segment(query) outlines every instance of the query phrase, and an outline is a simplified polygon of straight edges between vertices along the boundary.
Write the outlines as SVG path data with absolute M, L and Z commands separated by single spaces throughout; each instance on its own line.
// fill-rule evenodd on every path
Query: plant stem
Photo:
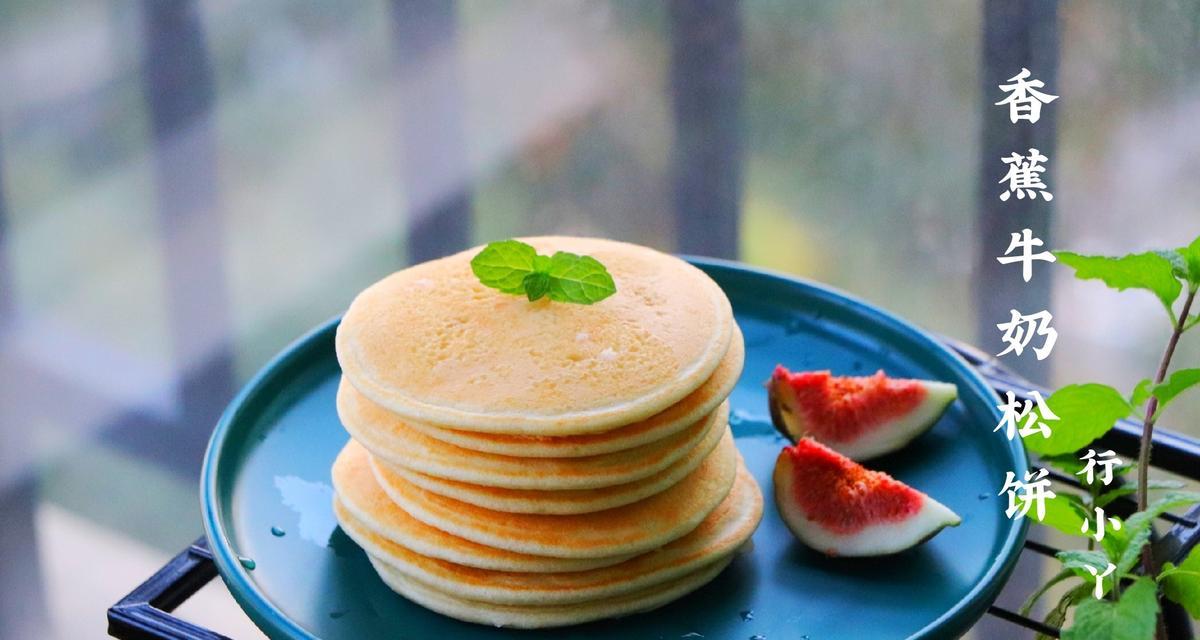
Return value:
M 1155 422 L 1155 414 L 1158 408 L 1158 398 L 1152 395 L 1147 401 L 1144 414 L 1143 427 L 1139 451 L 1138 470 L 1137 502 L 1139 511 L 1144 511 L 1148 505 L 1148 473 L 1151 451 L 1153 430 Z M 1163 355 L 1154 381 L 1155 385 L 1162 383 L 1166 376 L 1172 358 L 1181 335 L 1187 327 L 1188 315 L 1197 292 L 1196 288 L 1189 288 L 1183 307 L 1178 317 L 1173 317 L 1173 330 Z M 1144 575 L 1152 577 L 1157 574 L 1151 545 L 1147 544 L 1142 548 L 1141 563 Z M 1165 622 L 1161 614 L 1157 617 L 1155 639 L 1162 640 L 1166 638 Z
M 1152 395 L 1147 402 L 1144 414 L 1143 427 L 1139 451 L 1138 470 L 1137 502 L 1139 511 L 1144 511 L 1148 504 L 1148 474 L 1155 416 L 1158 406 L 1158 398 Z M 1174 323 L 1173 330 L 1163 355 L 1154 381 L 1155 385 L 1162 383 L 1165 378 L 1197 292 L 1190 287 L 1181 312 Z M 1154 576 L 1153 555 L 1149 544 L 1142 551 L 1142 564 L 1145 575 Z

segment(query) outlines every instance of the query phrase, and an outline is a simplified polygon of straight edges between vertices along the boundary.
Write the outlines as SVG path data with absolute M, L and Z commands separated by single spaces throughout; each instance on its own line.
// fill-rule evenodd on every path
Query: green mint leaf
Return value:
M 551 256 L 548 272 L 550 278 L 548 294 L 551 300 L 584 304 L 592 304 L 604 299 L 616 292 L 615 284 L 611 276 L 603 265 L 593 258 L 560 251 Z
M 1182 563 L 1177 567 L 1170 563 L 1165 563 L 1159 578 L 1164 589 L 1164 593 L 1168 598 L 1184 607 L 1193 618 L 1200 619 L 1200 546 L 1194 547 Z
M 1052 527 L 1069 536 L 1083 537 L 1089 535 L 1083 532 L 1082 528 L 1087 512 L 1086 508 L 1079 496 L 1063 492 L 1050 499 L 1045 501 L 1045 514 L 1039 523 Z
M 1200 368 L 1176 370 L 1167 380 L 1153 387 L 1151 393 L 1159 400 L 1156 415 L 1161 413 L 1178 395 L 1190 388 L 1200 384 Z
M 1085 463 L 1073 452 L 1056 455 L 1045 455 L 1039 456 L 1041 462 L 1054 468 L 1065 474 L 1073 477 L 1078 475 L 1085 469 Z M 1053 430 L 1053 423 L 1050 424 Z
M 1085 600 L 1076 608 L 1073 625 L 1062 633 L 1062 640 L 1094 640 L 1102 638 L 1109 640 L 1152 640 L 1155 635 L 1159 605 L 1157 597 L 1157 587 L 1154 581 L 1147 577 L 1140 577 L 1123 592 L 1118 602 L 1094 599 Z
M 1179 250 L 1164 250 L 1154 251 L 1154 253 L 1161 256 L 1170 262 L 1172 266 L 1172 274 L 1177 278 L 1186 280 L 1188 277 L 1188 267 L 1187 260 L 1183 253 L 1184 249 Z
M 1117 566 L 1115 573 L 1121 575 L 1129 572 L 1138 561 L 1142 549 L 1149 540 L 1154 519 L 1169 510 L 1190 505 L 1200 502 L 1200 493 L 1190 492 L 1170 492 L 1149 505 L 1145 511 L 1136 512 L 1124 520 L 1123 531 L 1128 541 L 1123 547 L 1116 562 Z
M 1072 571 L 1086 583 L 1094 588 L 1096 578 L 1086 569 L 1090 567 L 1096 569 L 1098 573 L 1103 573 L 1108 567 L 1110 560 L 1105 552 L 1090 550 L 1072 550 L 1059 551 L 1056 556 L 1062 563 L 1064 569 Z M 1102 593 L 1107 593 L 1112 587 L 1116 573 L 1114 572 L 1104 579 L 1102 586 Z
M 1187 280 L 1191 283 L 1193 287 L 1200 286 L 1200 237 L 1198 237 L 1187 246 L 1179 249 L 1177 252 L 1184 260 L 1187 266 Z
M 543 272 L 536 271 L 525 276 L 522 284 L 529 301 L 535 301 L 546 295 L 549 288 L 550 276 Z
M 484 285 L 509 294 L 526 295 L 531 302 L 546 296 L 555 301 L 583 304 L 592 304 L 606 298 L 616 292 L 615 283 L 605 267 L 594 258 L 565 252 L 558 252 L 552 256 L 539 255 L 534 247 L 515 239 L 489 243 L 471 261 L 472 271 Z
M 1139 382 L 1132 392 L 1130 399 L 1130 404 L 1136 409 L 1143 407 L 1152 395 L 1151 390 L 1154 385 L 1153 379 L 1145 378 Z
M 1059 419 L 1046 422 L 1051 431 L 1050 438 L 1043 438 L 1039 433 L 1024 439 L 1026 448 L 1041 455 L 1059 455 L 1077 451 L 1109 431 L 1117 421 L 1130 415 L 1133 409 L 1126 399 L 1116 390 L 1106 385 L 1092 383 L 1088 384 L 1067 385 L 1046 398 L 1046 405 Z
M 511 294 L 525 294 L 524 280 L 526 276 L 535 271 L 536 250 L 528 244 L 515 240 L 506 240 L 487 244 L 470 262 L 472 270 L 483 285 Z
M 1077 570 L 1084 570 L 1080 575 L 1091 578 L 1090 572 L 1086 572 L 1086 568 L 1090 566 L 1102 571 L 1107 568 L 1109 561 L 1105 554 L 1099 551 L 1077 550 L 1062 550 L 1055 555 L 1062 562 L 1064 569 Z
M 1094 506 L 1103 508 L 1117 499 L 1135 494 L 1137 490 L 1137 485 L 1131 483 L 1105 492 L 1096 497 L 1094 502 Z M 1183 489 L 1186 485 L 1182 482 L 1169 480 L 1156 480 L 1152 479 L 1147 482 L 1147 490 Z
M 1121 257 L 1087 256 L 1065 251 L 1053 252 L 1060 262 L 1075 269 L 1075 276 L 1080 279 L 1099 279 L 1111 288 L 1121 291 L 1132 288 L 1147 290 L 1155 294 L 1169 311 L 1182 290 L 1182 285 L 1175 276 L 1173 263 L 1163 256 L 1153 252 L 1126 255 Z

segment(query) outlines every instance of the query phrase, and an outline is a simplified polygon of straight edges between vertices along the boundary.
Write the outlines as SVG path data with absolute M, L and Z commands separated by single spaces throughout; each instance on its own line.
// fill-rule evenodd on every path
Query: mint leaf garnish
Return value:
M 591 304 L 612 295 L 616 290 L 614 281 L 603 265 L 593 258 L 559 251 L 550 258 L 549 274 L 551 278 L 551 285 L 549 295 L 552 300 Z
M 529 301 L 535 301 L 546 295 L 550 285 L 550 276 L 546 273 L 536 271 L 525 276 L 523 283 L 524 289 Z
M 471 260 L 472 270 L 482 284 L 508 294 L 525 295 L 531 302 L 546 296 L 553 301 L 583 304 L 593 304 L 616 293 L 615 283 L 603 264 L 592 257 L 559 251 L 552 256 L 539 255 L 531 245 L 515 240 L 506 240 L 489 244 Z
M 471 260 L 472 271 L 484 285 L 511 294 L 525 294 L 524 278 L 535 270 L 536 250 L 528 244 L 514 240 L 490 243 Z

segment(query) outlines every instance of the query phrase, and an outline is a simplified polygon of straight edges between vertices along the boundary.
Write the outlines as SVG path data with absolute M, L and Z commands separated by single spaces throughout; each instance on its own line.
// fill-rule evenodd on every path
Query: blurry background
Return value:
M 730 257 L 832 284 L 934 330 L 999 351 L 998 330 L 1011 308 L 1052 311 L 1061 339 L 1046 364 L 1008 357 L 1005 362 L 1048 384 L 1095 380 L 1127 388 L 1153 373 L 1168 330 L 1162 310 L 1149 293 L 1116 294 L 1039 262 L 1030 284 L 1020 282 L 1018 266 L 998 266 L 1011 232 L 1029 226 L 1053 248 L 1119 253 L 1180 245 L 1200 234 L 1200 2 L 940 2 L 590 2 L 178 0 L 48 2 L 0 0 L 0 637 L 102 637 L 105 609 L 201 532 L 196 486 L 204 444 L 224 403 L 267 359 L 308 328 L 340 312 L 360 288 L 406 264 L 493 239 L 548 232 L 624 238 L 671 251 Z M 1047 154 L 1052 205 L 998 201 L 1003 156 L 1033 146 Z M 997 85 L 1025 65 L 1058 96 L 1037 124 L 1009 124 Z M 255 633 L 218 583 L 184 606 L 183 615 L 240 638 Z M 1200 436 L 1200 402 L 1194 397 L 1172 407 L 1164 424 Z M 1012 637 L 1018 630 L 992 619 L 974 631 L 977 637 Z M 1196 366 L 1200 342 L 1188 339 L 1175 361 Z

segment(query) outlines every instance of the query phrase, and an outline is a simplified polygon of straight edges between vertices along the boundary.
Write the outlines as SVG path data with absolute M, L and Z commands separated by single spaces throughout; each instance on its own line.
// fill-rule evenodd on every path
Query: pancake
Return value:
M 622 596 L 571 605 L 547 606 L 528 606 L 498 605 L 465 599 L 428 586 L 407 577 L 376 558 L 370 558 L 381 578 L 390 588 L 406 598 L 428 609 L 459 620 L 492 626 L 530 629 L 573 625 L 606 618 L 617 617 L 651 610 L 664 605 L 700 588 L 716 577 L 733 560 L 729 558 L 714 563 L 676 580 Z
M 345 376 L 365 397 L 408 420 L 475 431 L 539 435 L 565 435 L 602 432 L 651 417 L 686 397 L 711 376 L 727 350 L 732 336 L 733 314 L 725 294 L 706 274 L 676 257 L 636 245 L 599 239 L 541 237 L 524 239 L 544 255 L 560 250 L 593 256 L 607 267 L 618 289 L 613 296 L 591 305 L 536 301 L 490 289 L 479 282 L 469 264 L 480 247 L 401 270 L 368 287 L 355 298 L 340 323 L 336 338 L 337 356 Z
M 512 552 L 475 543 L 449 534 L 414 519 L 393 502 L 378 484 L 370 468 L 369 457 L 365 450 L 351 440 L 337 458 L 331 471 L 335 493 L 334 512 L 343 529 L 347 530 L 347 522 L 352 521 L 360 528 L 402 544 L 420 554 L 470 567 L 495 570 L 545 573 L 582 571 L 615 564 L 628 560 L 632 555 L 626 554 L 605 558 L 573 559 L 544 557 Z
M 551 514 L 576 514 L 596 512 L 633 503 L 667 489 L 691 473 L 716 446 L 722 438 L 733 438 L 728 429 L 711 428 L 702 442 L 689 450 L 683 458 L 652 476 L 630 483 L 595 489 L 573 490 L 541 490 L 509 489 L 477 485 L 433 477 L 398 466 L 388 465 L 389 469 L 413 484 L 434 493 L 488 509 L 512 513 Z
M 413 517 L 427 524 L 452 534 L 481 544 L 521 553 L 567 558 L 600 558 L 647 551 L 662 546 L 690 532 L 723 500 L 733 486 L 739 455 L 732 441 L 723 439 L 713 452 L 685 479 L 662 492 L 636 503 L 595 513 L 567 515 L 512 514 L 487 509 L 435 494 L 412 484 L 373 461 L 371 466 L 388 496 Z
M 730 346 L 714 373 L 697 389 L 677 403 L 645 420 L 606 432 L 568 436 L 539 436 L 499 434 L 458 430 L 417 422 L 406 422 L 409 426 L 429 436 L 466 449 L 518 457 L 578 457 L 602 454 L 631 448 L 667 437 L 683 429 L 714 410 L 730 393 L 739 379 L 744 361 L 744 344 L 741 332 L 735 324 Z
M 685 456 L 687 452 L 701 442 L 711 429 L 726 426 L 728 417 L 727 404 L 676 434 L 632 449 L 582 458 L 522 458 L 470 451 L 427 436 L 409 427 L 402 419 L 359 394 L 343 377 L 337 397 L 338 413 L 346 430 L 381 462 L 399 466 L 431 476 L 479 485 L 517 489 L 558 490 L 599 488 L 632 482 L 658 473 Z
M 452 593 L 461 598 L 497 604 L 524 605 L 558 605 L 579 603 L 626 594 L 679 578 L 731 555 L 752 535 L 762 517 L 763 503 L 762 496 L 749 472 L 739 463 L 737 478 L 729 495 L 691 532 L 654 551 L 637 556 L 617 565 L 577 572 L 552 574 L 499 571 L 469 567 L 422 555 L 404 546 L 372 532 L 351 519 L 342 523 L 343 530 L 368 554 L 381 560 L 407 577 L 439 590 Z

